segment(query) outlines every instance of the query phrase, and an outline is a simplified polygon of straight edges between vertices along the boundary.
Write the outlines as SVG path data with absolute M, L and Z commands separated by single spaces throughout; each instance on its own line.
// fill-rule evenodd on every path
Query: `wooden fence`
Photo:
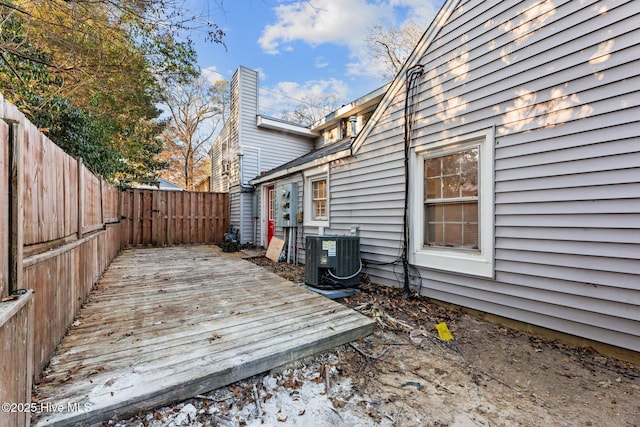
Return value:
M 0 373 L 0 397 L 3 403 L 30 403 L 32 378 L 43 369 L 96 281 L 120 249 L 120 232 L 118 191 L 90 173 L 79 160 L 70 157 L 45 136 L 13 106 L 0 97 L 0 212 L 0 329 L 0 342 L 2 358 Z M 15 426 L 29 425 L 28 413 L 2 413 L 2 425 Z
M 97 280 L 123 246 L 216 243 L 222 240 L 228 225 L 228 194 L 209 193 L 168 192 L 156 190 L 133 190 L 122 192 L 90 173 L 81 160 L 70 157 L 45 136 L 0 94 L 0 396 L 0 403 L 30 403 L 32 381 L 46 365 Z M 0 426 L 20 427 L 29 425 L 29 415 L 26 411 L 0 414 Z
M 222 241 L 228 226 L 229 199 L 227 193 L 187 192 L 181 191 L 140 190 L 134 189 L 122 193 L 122 246 L 144 246 L 149 245 L 158 246 L 184 244 L 214 244 Z

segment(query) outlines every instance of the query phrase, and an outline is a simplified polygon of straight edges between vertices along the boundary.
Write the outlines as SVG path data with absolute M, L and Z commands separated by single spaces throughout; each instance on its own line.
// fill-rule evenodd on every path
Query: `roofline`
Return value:
M 422 57 L 433 41 L 438 32 L 447 21 L 460 2 L 460 0 L 447 0 L 419 41 L 413 51 L 391 83 L 389 88 L 372 115 L 361 131 L 356 137 L 352 146 L 352 151 L 354 155 L 358 152 L 377 123 L 399 91 L 405 84 L 405 76 L 408 69 L 418 64 L 418 60 Z
M 259 177 L 249 181 L 249 184 L 256 185 L 275 180 L 313 167 L 317 167 L 330 162 L 351 156 L 351 148 L 345 148 L 345 149 L 329 155 L 321 157 L 305 163 L 281 170 L 271 174 L 266 175 L 263 177 Z
M 280 120 L 264 116 L 258 114 L 256 117 L 256 124 L 258 128 L 270 129 L 312 138 L 314 138 L 319 135 L 317 132 L 313 132 L 311 129 L 293 123 Z
M 319 128 L 323 128 L 337 121 L 342 118 L 352 115 L 356 112 L 365 108 L 375 103 L 377 98 L 382 98 L 391 85 L 391 82 L 380 87 L 365 95 L 356 99 L 349 103 L 344 105 L 311 125 L 311 129 L 314 130 Z

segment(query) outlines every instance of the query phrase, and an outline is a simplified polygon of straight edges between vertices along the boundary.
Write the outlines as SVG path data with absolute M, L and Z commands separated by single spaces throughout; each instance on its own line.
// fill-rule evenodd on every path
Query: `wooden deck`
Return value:
M 73 425 L 98 422 L 116 416 L 124 417 L 196 395 L 269 370 L 300 358 L 330 349 L 371 333 L 374 323 L 361 314 L 305 289 L 245 260 L 232 258 L 221 253 L 216 246 L 183 246 L 167 248 L 126 250 L 116 258 L 101 279 L 51 361 L 50 371 L 38 388 L 41 397 L 37 406 L 43 411 L 32 419 L 34 425 Z

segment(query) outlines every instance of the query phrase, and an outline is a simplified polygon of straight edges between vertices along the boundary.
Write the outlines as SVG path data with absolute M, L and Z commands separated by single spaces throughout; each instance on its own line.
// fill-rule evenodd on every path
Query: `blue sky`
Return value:
M 223 79 L 228 80 L 240 65 L 260 71 L 260 105 L 262 114 L 276 116 L 309 95 L 334 94 L 343 102 L 351 101 L 387 83 L 379 79 L 375 64 L 371 63 L 363 48 L 363 41 L 370 27 L 377 24 L 400 26 L 408 17 L 420 23 L 426 30 L 444 0 L 319 0 L 301 1 L 279 0 L 216 0 L 223 5 L 221 10 L 210 4 L 208 13 L 209 19 L 219 25 L 225 32 L 226 51 L 222 46 L 204 43 L 196 37 L 199 63 L 209 80 Z M 206 12 L 199 9 L 204 2 L 193 0 L 195 13 Z

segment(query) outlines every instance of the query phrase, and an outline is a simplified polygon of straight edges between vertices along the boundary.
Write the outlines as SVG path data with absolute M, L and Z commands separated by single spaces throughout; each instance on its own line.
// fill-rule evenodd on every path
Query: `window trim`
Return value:
M 413 154 L 411 165 L 413 178 L 410 183 L 411 235 L 410 262 L 418 266 L 457 273 L 494 278 L 494 133 L 493 129 L 486 130 L 435 141 L 417 146 L 412 150 Z M 428 247 L 424 245 L 425 214 L 424 203 L 424 161 L 428 158 L 460 151 L 473 146 L 479 146 L 478 175 L 479 198 L 478 227 L 480 251 L 461 248 Z
M 304 216 L 303 225 L 307 226 L 330 227 L 330 184 L 329 169 L 327 165 L 323 167 L 315 168 L 304 172 L 304 188 L 305 192 L 304 203 Z M 322 178 L 326 179 L 326 210 L 327 214 L 326 219 L 314 219 L 313 210 L 313 189 L 312 182 Z

